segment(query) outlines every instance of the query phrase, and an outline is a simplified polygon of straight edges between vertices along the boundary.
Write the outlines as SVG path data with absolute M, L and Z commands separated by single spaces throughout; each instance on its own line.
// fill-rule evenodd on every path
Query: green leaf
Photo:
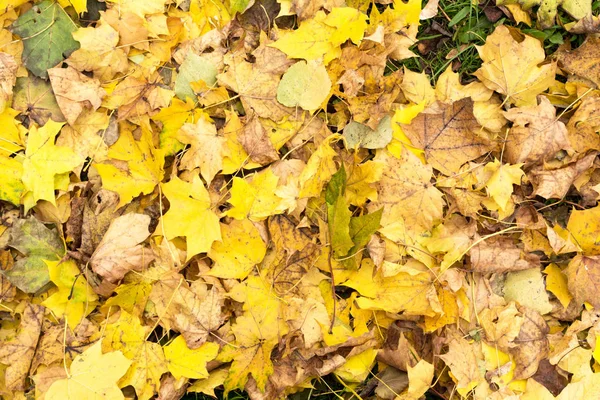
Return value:
M 21 197 L 25 189 L 21 179 L 23 172 L 22 162 L 16 158 L 10 158 L 0 154 L 0 183 L 0 200 L 6 200 L 18 206 L 21 202 Z
M 355 257 L 351 257 L 342 261 L 343 265 L 350 269 L 357 269 L 363 256 L 359 252 L 362 248 L 366 246 L 372 236 L 380 227 L 380 223 L 383 211 L 383 208 L 382 208 L 373 213 L 351 218 L 349 226 L 349 233 L 352 239 L 354 246 L 349 251 L 349 255 L 357 254 Z
M 50 83 L 34 76 L 23 78 L 18 78 L 14 89 L 13 104 L 13 108 L 34 121 L 40 126 L 45 125 L 50 118 L 56 122 L 62 122 L 66 121 L 57 103 L 53 92 Z
M 344 194 L 346 185 L 347 178 L 344 166 L 342 165 L 338 171 L 333 175 L 326 189 L 325 198 L 327 204 L 332 205 L 337 201 L 338 197 Z
M 352 214 L 349 209 L 344 196 L 338 196 L 336 202 L 332 205 L 328 205 L 328 221 L 330 241 L 331 248 L 335 256 L 339 258 L 345 256 L 354 245 L 350 235 L 350 229 L 349 227 Z
M 79 48 L 79 43 L 73 39 L 72 33 L 78 29 L 59 4 L 52 1 L 46 0 L 34 6 L 24 14 L 19 17 L 12 26 L 13 33 L 20 36 L 23 42 L 24 48 L 22 59 L 28 70 L 38 77 L 47 78 L 47 70 L 55 66 L 65 59 L 70 53 Z
M 230 0 L 230 8 L 233 14 L 234 13 L 239 12 L 239 13 L 243 13 L 248 7 L 251 1 L 249 0 Z
M 2 272 L 11 283 L 24 292 L 29 293 L 35 293 L 46 285 L 50 280 L 48 268 L 44 260 L 52 261 L 56 261 L 61 259 L 65 253 L 65 248 L 62 240 L 56 229 L 49 229 L 41 222 L 33 217 L 26 219 L 21 219 L 16 221 L 11 228 L 10 233 L 10 239 L 8 245 L 22 253 L 25 257 L 16 261 L 12 269 Z
M 346 139 L 347 146 L 352 149 L 358 145 L 360 147 L 370 149 L 378 149 L 386 147 L 392 140 L 393 133 L 390 116 L 385 116 L 380 122 L 375 130 L 358 122 L 352 121 L 344 128 L 343 135 Z
M 175 83 L 174 90 L 177 97 L 184 101 L 189 97 L 195 100 L 196 96 L 190 85 L 191 82 L 195 82 L 201 80 L 205 82 L 208 86 L 212 86 L 216 84 L 216 80 L 217 70 L 213 63 L 198 55 L 190 52 L 186 57 L 180 67 L 178 75 Z
M 305 110 L 312 111 L 319 109 L 329 94 L 332 85 L 329 76 L 325 67 L 322 63 L 315 61 L 299 61 L 288 69 L 283 76 L 279 84 L 277 91 L 277 101 L 282 104 L 288 107 L 300 107 Z

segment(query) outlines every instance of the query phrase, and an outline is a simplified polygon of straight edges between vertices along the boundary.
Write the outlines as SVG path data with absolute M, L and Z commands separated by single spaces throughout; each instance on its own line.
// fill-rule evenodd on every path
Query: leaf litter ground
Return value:
M 465 1 L 260 0 L 42 1 L 9 0 L 2 7 L 0 44 L 0 396 L 7 399 L 122 399 L 239 398 L 266 399 L 319 397 L 397 399 L 584 399 L 600 397 L 600 205 L 600 148 L 599 3 L 584 0 L 471 2 Z

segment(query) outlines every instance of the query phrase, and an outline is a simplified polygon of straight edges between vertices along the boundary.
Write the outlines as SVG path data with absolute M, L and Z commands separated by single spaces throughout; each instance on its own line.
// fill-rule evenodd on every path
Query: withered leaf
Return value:
M 447 175 L 455 174 L 464 163 L 478 158 L 492 149 L 491 141 L 486 137 L 486 132 L 479 124 L 473 114 L 473 103 L 470 98 L 466 98 L 449 105 L 445 105 L 440 112 L 431 113 L 423 112 L 413 119 L 409 125 L 402 125 L 402 129 L 410 139 L 413 145 L 424 150 L 426 159 L 432 167 Z

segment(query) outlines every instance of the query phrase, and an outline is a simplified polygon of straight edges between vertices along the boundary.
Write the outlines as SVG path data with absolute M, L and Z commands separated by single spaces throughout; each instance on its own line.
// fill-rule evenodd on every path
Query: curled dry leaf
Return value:
M 139 271 L 146 267 L 154 258 L 152 251 L 141 243 L 145 241 L 150 235 L 149 228 L 151 218 L 147 215 L 141 214 L 129 213 L 117 218 L 113 220 L 100 243 L 90 258 L 90 263 L 94 272 L 113 283 L 122 279 L 126 273 L 132 270 Z

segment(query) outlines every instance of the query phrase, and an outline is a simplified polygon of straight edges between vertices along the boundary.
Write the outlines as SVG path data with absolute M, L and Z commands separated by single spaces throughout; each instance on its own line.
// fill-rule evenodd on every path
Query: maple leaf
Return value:
M 67 173 L 84 161 L 69 148 L 54 145 L 55 139 L 63 124 L 49 121 L 44 126 L 39 128 L 32 126 L 29 132 L 23 167 L 22 181 L 26 190 L 24 202 L 27 210 L 34 206 L 37 201 L 45 200 L 55 205 L 56 201 L 54 193 L 55 187 L 55 178 L 61 174 Z
M 181 164 L 185 169 L 192 170 L 199 167 L 202 176 L 209 186 L 215 175 L 222 169 L 223 159 L 223 149 L 225 142 L 225 138 L 218 134 L 215 125 L 201 117 L 195 124 L 189 123 L 182 125 L 175 137 L 182 143 L 190 145 L 181 160 Z
M 74 359 L 68 376 L 64 379 L 57 380 L 51 385 L 45 394 L 45 398 L 49 400 L 89 398 L 124 399 L 123 395 L 117 384 L 118 379 L 125 374 L 131 363 L 120 351 L 118 351 L 102 354 L 101 343 L 98 342 Z
M 374 265 L 370 259 L 365 259 L 358 270 L 352 273 L 347 281 L 342 284 L 358 291 L 362 297 L 358 297 L 356 301 L 359 306 L 364 309 L 380 309 L 390 312 L 397 312 L 404 311 L 409 314 L 426 315 L 434 315 L 428 297 L 428 290 L 433 289 L 431 279 L 428 273 L 424 271 L 412 270 L 408 268 L 401 270 L 393 276 L 384 277 L 380 272 L 374 273 Z
M 33 293 L 38 291 L 48 283 L 50 278 L 46 261 L 57 261 L 61 259 L 65 253 L 65 246 L 56 229 L 51 229 L 35 218 L 28 218 L 15 221 L 10 231 L 10 238 L 8 245 L 22 253 L 25 257 L 15 262 L 10 269 L 3 270 L 2 274 L 14 285 L 26 293 Z
M 545 97 L 540 97 L 540 103 L 536 106 L 513 108 L 503 114 L 507 119 L 513 122 L 513 126 L 510 130 L 505 150 L 505 154 L 508 161 L 515 164 L 520 163 L 534 164 L 552 158 L 560 150 L 570 148 L 566 126 L 556 118 L 556 110 Z
M 77 119 L 82 112 L 84 107 L 95 111 L 101 106 L 102 98 L 106 96 L 106 92 L 100 86 L 100 80 L 89 78 L 71 67 L 65 68 L 51 68 L 47 72 L 58 104 L 69 125 L 74 125 Z
M 4 342 L 0 348 L 0 362 L 8 366 L 4 376 L 6 388 L 10 390 L 20 391 L 25 389 L 26 380 L 38 341 L 42 326 L 44 309 L 41 305 L 25 304 L 22 316 L 20 328 L 13 339 Z
M 261 237 L 259 232 L 249 220 L 245 219 L 243 220 L 234 220 L 228 225 L 222 224 L 221 229 L 222 237 L 221 241 L 214 242 L 211 249 L 209 250 L 208 255 L 215 263 L 211 268 L 210 275 L 222 278 L 231 278 L 245 279 L 255 266 L 261 262 L 266 253 L 266 246 Z
M 458 172 L 460 166 L 488 152 L 492 147 L 488 138 L 481 133 L 481 129 L 473 114 L 473 105 L 471 99 L 464 99 L 442 109 L 441 113 L 430 114 L 423 112 L 416 116 L 409 125 L 402 125 L 402 129 L 415 146 L 424 150 L 425 156 L 428 162 L 434 168 L 447 175 Z
M 131 361 L 129 367 L 118 383 L 120 387 L 131 385 L 135 388 L 138 397 L 146 400 L 152 397 L 159 387 L 162 374 L 167 371 L 167 366 L 162 348 L 159 344 L 146 341 L 146 335 L 147 329 L 141 325 L 139 318 L 122 311 L 117 321 L 107 326 L 104 339 L 102 343 L 102 349 L 109 350 L 116 350 L 120 352 Z
M 97 305 L 98 296 L 92 290 L 76 265 L 72 260 L 62 262 L 58 261 L 45 261 L 48 266 L 50 279 L 57 287 L 58 291 L 48 297 L 42 304 L 50 309 L 59 318 L 64 317 L 70 328 L 75 329 L 82 319 L 88 315 Z
M 490 89 L 507 96 L 508 101 L 518 106 L 526 106 L 535 105 L 536 96 L 548 88 L 554 79 L 556 64 L 552 63 L 539 66 L 545 59 L 544 51 L 539 41 L 535 38 L 512 31 L 504 25 L 500 25 L 486 39 L 486 44 L 476 47 L 483 62 L 482 67 L 474 74 Z M 527 72 L 520 74 L 514 72 L 519 70 Z
M 415 155 L 403 149 L 399 159 L 387 153 L 383 152 L 378 154 L 376 160 L 387 165 L 377 186 L 378 196 L 377 204 L 385 206 L 382 217 L 382 225 L 385 225 L 399 217 L 405 220 L 407 224 L 414 225 L 418 228 L 429 229 L 437 220 L 441 219 L 444 203 L 441 192 L 430 183 L 432 175 L 431 167 L 422 164 Z
M 80 43 L 80 48 L 72 53 L 66 61 L 71 66 L 80 71 L 88 71 L 93 72 L 95 78 L 104 81 L 111 79 L 118 73 L 122 73 L 127 71 L 127 53 L 121 48 L 117 48 L 119 41 L 119 33 L 107 23 L 102 23 L 95 27 L 80 28 L 72 35 L 74 39 Z
M 119 139 L 108 149 L 108 160 L 103 163 L 95 163 L 94 165 L 102 178 L 104 187 L 119 194 L 118 208 L 128 203 L 135 197 L 141 194 L 147 194 L 152 192 L 156 186 L 162 179 L 164 173 L 163 169 L 164 157 L 162 150 L 157 149 L 153 146 L 151 134 L 148 130 L 142 129 L 140 140 L 135 140 L 131 131 L 124 129 L 120 132 Z M 125 168 L 121 162 L 126 162 Z
M 60 63 L 64 57 L 78 48 L 77 43 L 70 34 L 77 29 L 75 25 L 68 15 L 59 4 L 46 0 L 36 5 L 36 7 L 23 14 L 12 26 L 13 32 L 22 38 L 24 46 L 23 58 L 27 67 L 34 75 L 44 78 L 48 76 L 47 70 Z
M 231 217 L 240 220 L 247 218 L 253 221 L 265 220 L 268 216 L 281 213 L 285 210 L 282 204 L 282 199 L 277 196 L 275 192 L 279 178 L 273 173 L 271 169 L 267 169 L 251 176 L 250 179 L 245 179 L 234 177 L 231 192 L 231 197 L 228 201 L 233 207 L 225 213 Z
M 219 347 L 216 343 L 205 343 L 199 348 L 192 350 L 188 348 L 185 341 L 182 336 L 179 336 L 168 345 L 164 347 L 165 356 L 169 370 L 177 380 L 183 376 L 188 378 L 197 379 L 207 378 L 210 375 L 206 369 L 206 363 L 214 359 L 217 355 Z
M 179 236 L 186 237 L 188 259 L 197 254 L 209 251 L 213 242 L 222 240 L 218 216 L 211 209 L 211 202 L 205 187 L 198 176 L 194 176 L 191 184 L 175 177 L 161 186 L 164 193 L 172 206 L 162 218 L 157 232 L 161 233 L 169 240 Z
M 270 354 L 278 342 L 280 336 L 284 334 L 286 327 L 279 322 L 279 301 L 271 291 L 262 281 L 259 277 L 248 277 L 245 286 L 244 314 L 236 319 L 236 323 L 232 327 L 232 331 L 236 338 L 234 346 L 227 345 L 220 351 L 219 360 L 232 361 L 227 378 L 224 383 L 226 392 L 239 388 L 243 388 L 248 380 L 248 375 L 252 375 L 259 389 L 264 392 L 268 378 L 274 371 Z
M 182 333 L 187 345 L 191 349 L 197 349 L 205 343 L 211 334 L 223 324 L 225 317 L 222 313 L 224 301 L 222 294 L 213 287 L 210 291 L 205 290 L 203 294 L 192 291 L 184 281 L 182 275 L 170 273 L 161 277 L 160 281 L 155 283 L 150 294 L 150 300 L 154 303 L 162 321 L 170 328 Z

